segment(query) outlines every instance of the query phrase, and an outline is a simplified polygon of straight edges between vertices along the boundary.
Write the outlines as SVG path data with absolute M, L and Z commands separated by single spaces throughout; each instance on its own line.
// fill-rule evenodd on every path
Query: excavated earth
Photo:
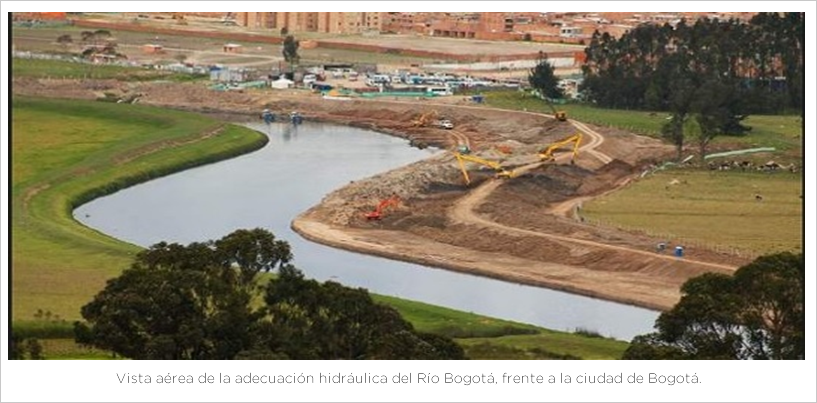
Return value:
M 747 259 L 700 249 L 688 249 L 683 259 L 653 252 L 658 240 L 644 235 L 587 224 L 576 214 L 584 201 L 629 185 L 650 165 L 672 154 L 672 147 L 655 140 L 612 129 L 555 121 L 543 115 L 482 108 L 455 97 L 442 101 L 382 99 L 370 100 L 327 100 L 305 91 L 259 92 L 215 92 L 195 84 L 15 79 L 12 86 L 15 94 L 92 99 L 108 92 L 124 98 L 138 96 L 140 103 L 215 114 L 231 120 L 257 119 L 263 107 L 279 113 L 297 110 L 308 119 L 361 127 L 409 139 L 415 147 L 439 147 L 440 153 L 422 161 L 351 183 L 326 195 L 322 202 L 297 217 L 291 226 L 307 239 L 344 249 L 582 294 L 655 309 L 668 309 L 680 299 L 679 287 L 689 278 L 705 272 L 731 273 Z M 467 162 L 471 183 L 467 185 L 451 150 L 460 145 L 468 145 L 476 156 L 501 162 L 504 168 L 516 170 L 511 179 L 495 179 L 492 170 Z M 568 149 L 560 153 L 555 161 L 540 163 L 536 153 L 539 149 L 582 130 L 584 146 L 574 164 L 570 164 Z M 382 220 L 368 220 L 364 217 L 380 200 L 396 195 L 402 200 L 398 208 L 386 210 Z M 455 123 L 453 131 L 416 125 L 421 115 L 434 113 Z

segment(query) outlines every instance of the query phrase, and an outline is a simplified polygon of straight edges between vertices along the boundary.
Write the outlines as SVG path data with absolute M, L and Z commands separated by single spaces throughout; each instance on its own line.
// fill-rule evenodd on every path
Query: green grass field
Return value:
M 58 60 L 46 60 L 13 58 L 11 65 L 12 77 L 52 78 L 67 79 L 89 78 L 102 79 L 116 79 L 122 81 L 134 81 L 167 80 L 179 82 L 199 80 L 204 76 L 175 73 L 167 71 L 110 65 L 94 65 Z
M 126 267 L 138 249 L 80 225 L 71 216 L 72 209 L 83 202 L 124 187 L 188 167 L 221 159 L 259 147 L 265 143 L 266 138 L 256 132 L 236 126 L 226 126 L 219 134 L 198 142 L 199 135 L 221 128 L 222 123 L 202 116 L 142 106 L 71 100 L 51 100 L 14 97 L 12 104 L 12 290 L 12 315 L 14 320 L 30 320 L 37 310 L 48 311 L 67 320 L 79 319 L 79 309 L 103 286 L 105 281 Z M 191 142 L 179 148 L 176 142 Z
M 626 342 L 605 338 L 550 330 L 531 325 L 508 321 L 397 298 L 374 295 L 374 300 L 387 304 L 395 308 L 420 331 L 444 335 L 454 338 L 466 351 L 467 356 L 472 359 L 619 359 L 628 346 Z
M 631 229 L 641 229 L 653 234 L 670 234 L 670 238 L 682 238 L 720 249 L 736 248 L 740 251 L 761 254 L 778 251 L 802 251 L 804 222 L 802 174 L 793 174 L 785 171 L 772 173 L 753 172 L 674 170 L 661 172 L 638 181 L 626 189 L 599 198 L 583 205 L 582 214 L 592 221 L 599 220 L 605 225 L 621 226 Z M 754 194 L 760 194 L 764 200 L 757 201 Z M 668 184 L 677 181 L 675 185 Z
M 395 307 L 405 319 L 409 321 L 420 331 L 444 335 L 454 338 L 472 338 L 477 337 L 486 338 L 519 334 L 535 334 L 544 329 L 531 325 L 497 319 L 413 301 L 392 297 L 374 295 L 374 300 Z
M 743 123 L 753 129 L 745 136 L 721 136 L 713 140 L 713 146 L 724 144 L 734 144 L 737 148 L 774 147 L 778 150 L 797 153 L 802 157 L 802 133 L 800 117 L 794 115 L 776 116 L 754 115 L 746 118 Z M 583 104 L 553 105 L 559 110 L 564 110 L 570 119 L 605 127 L 612 127 L 654 137 L 659 137 L 662 126 L 670 115 L 666 112 L 658 112 L 606 109 Z M 486 93 L 485 103 L 490 106 L 506 109 L 521 110 L 552 114 L 552 110 L 546 102 L 526 93 L 518 91 L 496 91 Z

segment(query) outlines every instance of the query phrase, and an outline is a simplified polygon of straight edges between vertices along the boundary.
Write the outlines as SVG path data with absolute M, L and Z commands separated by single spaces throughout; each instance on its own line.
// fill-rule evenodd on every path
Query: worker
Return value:
M 665 249 L 666 251 L 666 246 L 667 246 L 665 242 L 659 242 L 656 247 L 658 253 L 664 253 Z

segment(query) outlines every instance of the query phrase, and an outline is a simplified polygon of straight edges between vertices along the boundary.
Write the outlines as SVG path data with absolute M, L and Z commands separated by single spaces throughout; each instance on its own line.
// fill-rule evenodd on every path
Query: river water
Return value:
M 141 184 L 85 204 L 74 211 L 74 217 L 86 225 L 124 241 L 146 247 L 161 241 L 187 243 L 219 238 L 237 229 L 263 227 L 290 243 L 295 257 L 294 264 L 312 278 L 337 281 L 349 286 L 364 287 L 375 293 L 400 297 L 559 330 L 583 329 L 624 340 L 651 331 L 658 312 L 626 305 L 542 288 L 516 284 L 339 250 L 305 240 L 290 229 L 290 222 L 298 214 L 319 203 L 324 195 L 348 183 L 428 157 L 441 151 L 432 149 L 420 150 L 409 146 L 406 140 L 350 127 L 313 123 L 296 126 L 274 123 L 270 125 L 252 124 L 248 126 L 269 135 L 271 142 L 261 150 L 229 160 L 189 170 Z

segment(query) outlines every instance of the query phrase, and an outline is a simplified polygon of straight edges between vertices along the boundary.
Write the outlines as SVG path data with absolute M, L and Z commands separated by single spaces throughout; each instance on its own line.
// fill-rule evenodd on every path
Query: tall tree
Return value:
M 282 52 L 285 60 L 290 66 L 290 71 L 292 71 L 294 65 L 298 63 L 299 59 L 298 51 L 299 45 L 299 41 L 296 40 L 293 35 L 287 35 L 283 42 L 283 48 Z
M 553 66 L 549 62 L 547 56 L 544 52 L 539 52 L 539 58 L 535 67 L 530 70 L 528 76 L 528 80 L 531 87 L 537 90 L 541 96 L 553 99 L 559 99 L 564 97 L 562 89 L 558 86 L 559 80 L 555 75 Z
M 661 314 L 656 321 L 657 332 L 636 337 L 624 355 L 624 359 L 803 359 L 805 355 L 805 268 L 803 254 L 779 253 L 760 257 L 753 262 L 741 268 L 732 276 L 709 273 L 688 280 L 682 287 L 682 298 L 671 310 Z

